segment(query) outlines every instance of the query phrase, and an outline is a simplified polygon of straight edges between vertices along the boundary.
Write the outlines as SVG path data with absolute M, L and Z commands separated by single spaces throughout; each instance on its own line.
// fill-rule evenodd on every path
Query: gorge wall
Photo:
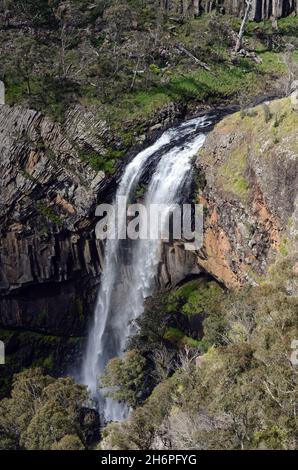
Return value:
M 197 167 L 206 180 L 199 190 L 198 199 L 205 207 L 204 246 L 198 256 L 198 264 L 229 287 L 236 287 L 248 282 L 252 284 L 259 281 L 260 277 L 264 275 L 277 254 L 283 257 L 297 250 L 298 218 L 298 170 L 297 159 L 298 155 L 297 138 L 298 114 L 289 98 L 274 101 L 243 112 L 234 114 L 222 120 L 209 135 L 196 161 Z
M 0 168 L 1 178 L 0 189 L 1 195 L 0 288 L 0 333 L 6 344 L 6 373 L 1 378 L 0 387 L 5 388 L 5 379 L 21 367 L 29 366 L 32 362 L 50 369 L 55 368 L 62 372 L 67 362 L 73 364 L 78 363 L 88 316 L 92 310 L 102 263 L 102 246 L 89 234 L 92 223 L 90 216 L 95 206 L 102 174 L 97 174 L 81 161 L 76 150 L 76 136 L 68 128 L 68 138 L 61 128 L 34 110 L 5 106 L 0 106 L 0 149 L 1 157 Z M 85 135 L 86 143 L 93 139 Z M 81 136 L 85 134 L 81 125 Z
M 7 358 L 5 368 L 11 373 L 34 363 L 63 374 L 70 365 L 74 367 L 81 362 L 80 357 L 88 323 L 92 316 L 103 264 L 103 245 L 94 236 L 95 219 L 94 214 L 98 203 L 111 201 L 120 174 L 125 161 L 120 162 L 118 169 L 113 175 L 92 169 L 83 156 L 95 152 L 99 154 L 121 137 L 111 134 L 107 124 L 88 108 L 76 107 L 70 110 L 63 127 L 33 109 L 3 105 L 0 108 L 0 191 L 1 195 L 0 212 L 1 231 L 0 248 L 0 337 L 5 340 Z M 160 284 L 165 285 L 182 280 L 190 270 L 195 269 L 195 258 L 177 247 L 166 256 L 168 268 L 160 273 Z M 160 126 L 169 125 L 184 112 L 182 107 L 169 106 L 159 112 L 154 123 Z M 153 122 L 147 119 L 147 134 L 154 136 Z M 5 376 L 0 378 L 0 389 L 5 386 Z
M 33 357 L 38 356 L 38 364 L 64 372 L 66 367 L 79 363 L 86 329 L 92 313 L 103 264 L 103 246 L 94 236 L 94 213 L 96 205 L 111 198 L 121 169 L 112 176 L 92 170 L 79 156 L 79 149 L 88 144 L 99 151 L 109 133 L 103 122 L 94 120 L 82 112 L 76 122 L 70 117 L 63 128 L 34 110 L 5 106 L 0 106 L 1 182 L 0 301 L 0 333 L 7 339 L 9 359 L 7 367 L 30 365 Z M 224 118 L 209 135 L 197 159 L 198 180 L 197 201 L 204 205 L 204 245 L 199 252 L 185 251 L 183 241 L 165 245 L 158 276 L 160 287 L 171 287 L 192 276 L 207 272 L 228 287 L 236 287 L 248 283 L 255 283 L 265 273 L 276 254 L 286 255 L 297 241 L 298 225 L 298 181 L 296 133 L 298 116 L 292 109 L 290 99 L 283 99 Z

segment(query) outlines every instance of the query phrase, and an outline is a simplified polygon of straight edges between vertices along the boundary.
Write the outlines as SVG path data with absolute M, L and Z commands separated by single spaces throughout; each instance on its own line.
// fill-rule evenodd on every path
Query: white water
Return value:
M 160 240 L 142 240 L 130 241 L 129 246 L 121 240 L 108 240 L 106 244 L 105 259 L 105 264 L 101 280 L 101 285 L 95 310 L 94 321 L 89 334 L 88 343 L 83 365 L 83 381 L 88 387 L 92 396 L 98 400 L 100 411 L 107 421 L 115 421 L 124 419 L 127 415 L 129 409 L 110 398 L 104 398 L 103 393 L 97 390 L 100 376 L 104 373 L 107 362 L 113 357 L 122 355 L 128 338 L 134 332 L 134 321 L 143 311 L 144 299 L 153 293 L 162 244 Z M 116 196 L 126 196 L 128 200 L 132 197 L 144 170 L 150 161 L 158 156 L 160 159 L 148 185 L 144 200 L 145 207 L 151 204 L 172 204 L 180 202 L 181 196 L 181 191 L 191 174 L 191 159 L 199 150 L 205 140 L 204 127 L 211 124 L 204 116 L 186 122 L 176 128 L 167 131 L 152 145 L 138 154 L 126 168 L 121 180 Z M 121 225 L 125 224 L 125 218 L 117 222 Z

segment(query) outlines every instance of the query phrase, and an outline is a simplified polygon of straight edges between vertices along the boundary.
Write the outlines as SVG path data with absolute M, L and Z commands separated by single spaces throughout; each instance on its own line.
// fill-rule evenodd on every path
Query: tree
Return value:
M 154 364 L 154 375 L 156 378 L 158 383 L 166 379 L 170 374 L 174 367 L 174 359 L 175 355 L 173 351 L 171 351 L 164 346 L 159 349 L 153 352 L 152 357 Z
M 84 450 L 85 448 L 82 442 L 78 436 L 74 435 L 65 435 L 61 440 L 57 442 L 52 445 L 51 450 Z
M 225 318 L 224 331 L 220 320 L 218 327 L 223 334 L 223 342 L 215 343 L 196 363 L 188 350 L 176 365 L 176 372 L 156 386 L 149 398 L 132 412 L 128 421 L 107 429 L 104 438 L 104 448 L 135 449 L 294 449 L 296 444 L 297 386 L 297 371 L 291 360 L 291 340 L 297 336 L 298 317 L 298 297 L 297 266 L 297 255 L 275 264 L 266 284 L 228 292 L 222 302 L 218 303 L 217 308 Z M 212 335 L 216 337 L 216 324 Z
M 57 379 L 43 374 L 41 368 L 29 369 L 14 376 L 11 398 L 0 401 L 0 448 L 7 448 L 16 449 L 23 448 L 31 450 L 49 450 L 53 448 L 61 449 L 65 447 L 77 449 L 84 448 L 98 436 L 98 430 L 94 428 L 99 426 L 96 412 L 87 408 L 88 395 L 86 387 L 75 383 L 72 378 L 66 377 Z
M 10 7 L 12 6 L 13 2 L 12 0 L 3 0 L 2 5 L 4 20 L 5 26 L 6 28 L 9 27 L 9 19 Z
M 66 1 L 54 0 L 50 0 L 50 4 L 52 8 L 53 13 L 55 17 L 58 22 L 60 29 L 60 49 L 59 72 L 60 78 L 66 78 L 71 65 L 67 65 L 66 58 L 66 53 L 69 46 L 71 40 L 71 36 L 68 25 L 68 21 L 70 13 L 70 3 Z M 74 31 L 71 32 L 74 33 Z
M 37 368 L 35 369 L 29 369 L 15 375 L 13 381 L 12 396 L 12 400 L 17 403 L 19 416 L 22 417 L 25 425 L 27 420 L 30 420 L 42 402 L 42 394 L 44 389 L 56 380 L 48 375 L 44 375 L 42 368 Z
M 245 0 L 246 6 L 245 12 L 244 15 L 240 28 L 236 44 L 235 48 L 235 52 L 239 52 L 239 51 L 242 47 L 242 43 L 245 30 L 247 22 L 249 18 L 250 13 L 252 6 L 253 0 Z
M 21 444 L 28 450 L 50 450 L 54 444 L 60 441 L 65 435 L 72 434 L 73 430 L 73 425 L 72 420 L 68 417 L 63 408 L 55 406 L 54 403 L 49 402 L 41 406 L 33 417 L 28 427 L 21 437 Z
M 105 393 L 116 400 L 127 402 L 126 403 L 132 407 L 136 407 L 142 400 L 142 396 L 144 392 L 144 383 L 146 359 L 136 351 L 133 350 L 128 352 L 121 358 L 113 358 L 108 364 L 106 368 L 106 374 L 101 377 L 101 382 L 100 387 L 111 389 Z

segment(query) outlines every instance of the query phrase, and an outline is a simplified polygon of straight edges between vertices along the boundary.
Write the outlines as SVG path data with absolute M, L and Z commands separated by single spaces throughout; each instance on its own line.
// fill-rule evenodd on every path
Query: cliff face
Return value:
M 80 148 L 87 144 L 99 153 L 104 140 L 102 133 L 109 134 L 102 121 L 92 122 L 92 116 L 77 112 L 75 121 L 71 113 L 63 129 L 35 111 L 17 107 L 1 106 L 0 120 L 1 150 L 1 209 L 0 326 L 22 328 L 62 335 L 80 335 L 85 331 L 87 316 L 91 314 L 103 262 L 103 247 L 94 237 L 94 211 L 97 204 L 112 194 L 118 175 L 108 179 L 102 172 L 96 172 L 79 158 Z M 197 274 L 204 268 L 227 285 L 237 285 L 250 277 L 248 270 L 264 272 L 271 251 L 279 250 L 284 236 L 283 232 L 294 212 L 297 182 L 295 135 L 298 114 L 291 110 L 290 100 L 282 100 L 248 111 L 242 116 L 238 113 L 222 120 L 208 137 L 197 162 L 200 171 L 206 180 L 206 185 L 198 197 L 206 207 L 205 245 L 199 257 L 199 267 L 194 253 L 184 251 L 182 244 L 177 243 L 171 247 L 165 246 L 159 277 L 160 286 L 176 285 L 189 274 Z
M 197 159 L 196 165 L 207 181 L 199 196 L 200 202 L 204 204 L 206 211 L 203 248 L 198 255 L 198 264 L 229 287 L 236 287 L 247 282 L 254 283 L 260 275 L 264 274 L 277 252 L 282 256 L 297 250 L 298 221 L 297 217 L 298 197 L 298 152 L 297 141 L 298 113 L 292 109 L 290 98 L 272 102 L 241 113 L 237 113 L 222 120 L 209 135 Z
M 1 229 L 0 254 L 0 336 L 5 342 L 7 358 L 4 374 L 0 381 L 0 393 L 2 386 L 4 393 L 8 378 L 14 372 L 34 364 L 64 373 L 70 365 L 79 364 L 83 338 L 88 318 L 92 312 L 102 264 L 102 247 L 92 236 L 92 220 L 103 174 L 94 171 L 78 157 L 78 142 L 92 145 L 93 139 L 92 131 L 97 130 L 97 142 L 101 131 L 99 124 L 93 128 L 91 120 L 82 113 L 75 123 L 70 120 L 77 128 L 76 134 L 67 123 L 64 130 L 36 111 L 18 107 L 0 106 L 0 175 L 1 209 L 0 213 Z M 89 133 L 84 126 L 84 122 L 89 122 Z
M 7 376 L 23 367 L 28 367 L 38 358 L 38 364 L 61 373 L 79 364 L 88 323 L 92 317 L 103 264 L 103 244 L 94 237 L 95 209 L 97 204 L 111 200 L 125 161 L 120 163 L 117 171 L 112 175 L 92 169 L 83 157 L 94 153 L 100 155 L 111 142 L 117 144 L 118 135 L 112 136 L 107 124 L 88 108 L 76 107 L 71 109 L 63 126 L 52 121 L 37 111 L 26 108 L 1 105 L 0 110 L 0 192 L 1 196 L 0 211 L 1 232 L 0 243 L 0 339 L 5 340 L 7 357 L 7 371 L 3 374 Z M 191 271 L 199 272 L 194 254 L 188 255 L 180 246 L 169 249 L 165 248 L 164 261 L 159 274 L 159 284 L 165 286 L 178 283 Z M 171 106 L 158 112 L 155 122 L 161 127 L 173 121 L 184 110 Z M 149 119 L 145 126 L 149 134 L 153 123 Z M 0 393 L 3 384 L 0 379 Z
M 2 325 L 39 330 L 50 330 L 52 334 L 62 334 L 66 329 L 69 335 L 80 334 L 83 328 L 77 310 L 81 308 L 88 311 L 88 298 L 80 299 L 78 295 L 84 283 L 99 274 L 102 263 L 102 250 L 98 243 L 90 238 L 90 215 L 93 214 L 100 183 L 104 175 L 96 173 L 80 160 L 75 149 L 75 137 L 71 132 L 62 134 L 59 127 L 35 111 L 2 106 L 0 115 L 1 155 L 0 171 L 1 175 L 1 266 L 0 281 L 1 303 L 0 317 Z M 79 304 L 86 301 L 86 305 L 79 308 Z M 82 132 L 84 139 L 88 142 L 88 137 Z
M 71 109 L 63 127 L 53 122 L 36 111 L 24 108 L 5 106 L 0 106 L 0 152 L 2 157 L 0 162 L 1 224 L 0 259 L 0 325 L 49 331 L 53 334 L 83 334 L 86 318 L 78 319 L 78 308 L 87 314 L 91 311 L 97 284 L 102 267 L 103 245 L 94 238 L 95 210 L 97 204 L 111 199 L 119 176 L 125 161 L 120 163 L 117 171 L 112 175 L 92 169 L 84 159 L 85 152 L 100 154 L 112 140 L 116 141 L 118 136 L 111 136 L 108 126 L 89 110 L 78 108 Z M 157 114 L 155 122 L 161 127 L 174 119 L 182 111 L 171 106 Z M 149 119 L 146 126 L 149 132 L 152 123 Z
M 242 16 L 245 8 L 245 2 L 242 0 L 161 0 L 163 7 L 167 10 L 184 15 L 188 15 L 199 16 L 201 13 L 210 12 L 214 9 L 216 9 L 223 13 L 228 13 L 237 16 Z M 273 17 L 278 18 L 298 13 L 298 5 L 297 0 L 253 0 L 252 10 L 250 16 L 252 20 L 259 21 Z

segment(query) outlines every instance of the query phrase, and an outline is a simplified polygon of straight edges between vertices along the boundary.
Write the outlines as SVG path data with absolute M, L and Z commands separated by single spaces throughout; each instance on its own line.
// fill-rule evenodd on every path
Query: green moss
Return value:
M 38 212 L 48 220 L 57 225 L 60 226 L 63 224 L 63 220 L 57 215 L 52 207 L 48 207 L 46 204 L 39 200 L 36 204 L 36 208 Z
M 245 177 L 246 172 L 247 168 L 247 155 L 248 151 L 247 144 L 243 143 L 240 147 L 232 151 L 229 155 L 226 162 L 218 169 L 217 176 L 219 184 L 222 185 L 226 192 L 230 192 L 236 195 L 243 203 L 247 202 L 249 191 L 249 184 Z
M 116 171 L 117 160 L 123 155 L 123 151 L 109 149 L 105 155 L 101 155 L 95 152 L 91 151 L 87 152 L 83 150 L 78 150 L 78 154 L 81 159 L 86 162 L 97 172 L 102 171 L 107 174 L 112 174 Z
M 171 342 L 172 343 L 179 348 L 185 346 L 194 347 L 194 348 L 199 346 L 200 345 L 200 341 L 194 339 L 188 336 L 182 331 L 178 328 L 172 327 L 168 327 L 164 335 L 164 339 Z
M 284 238 L 282 239 L 280 245 L 279 250 L 282 256 L 287 256 L 288 254 L 288 239 L 286 237 L 282 237 Z

